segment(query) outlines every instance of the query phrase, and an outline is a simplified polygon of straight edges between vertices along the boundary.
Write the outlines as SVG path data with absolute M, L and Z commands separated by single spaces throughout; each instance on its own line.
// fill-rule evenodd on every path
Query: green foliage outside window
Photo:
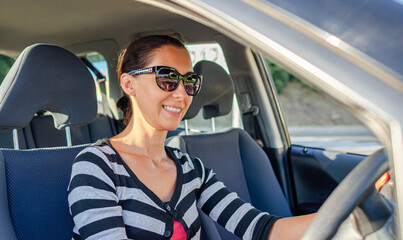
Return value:
M 302 87 L 309 88 L 314 91 L 316 91 L 315 89 L 303 82 L 302 82 L 297 78 L 284 70 L 280 67 L 266 59 L 271 74 L 278 94 L 281 94 L 283 89 L 289 84 L 287 83 L 296 82 L 300 83 Z
M 0 83 L 1 83 L 10 69 L 13 64 L 15 60 L 9 57 L 2 55 L 0 55 Z
M 101 62 L 105 61 L 105 58 L 100 54 L 90 54 L 92 55 L 87 55 L 86 58 L 92 63 L 97 62 Z

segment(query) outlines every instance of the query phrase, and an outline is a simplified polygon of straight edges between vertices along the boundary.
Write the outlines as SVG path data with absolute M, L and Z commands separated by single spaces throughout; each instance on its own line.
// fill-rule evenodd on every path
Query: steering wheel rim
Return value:
M 305 232 L 301 239 L 302 240 L 323 240 L 332 238 L 336 233 L 341 224 L 355 208 L 358 205 L 373 191 L 376 180 L 384 174 L 388 169 L 388 160 L 383 149 L 381 149 L 365 159 L 350 172 L 336 188 L 320 208 L 317 214 Z

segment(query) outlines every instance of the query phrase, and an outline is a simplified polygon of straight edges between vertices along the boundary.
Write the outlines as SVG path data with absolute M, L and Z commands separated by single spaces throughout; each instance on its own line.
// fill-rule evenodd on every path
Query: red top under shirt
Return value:
M 186 240 L 187 238 L 187 236 L 184 229 L 183 225 L 179 222 L 175 220 L 174 221 L 174 229 L 172 237 L 169 239 L 174 240 Z

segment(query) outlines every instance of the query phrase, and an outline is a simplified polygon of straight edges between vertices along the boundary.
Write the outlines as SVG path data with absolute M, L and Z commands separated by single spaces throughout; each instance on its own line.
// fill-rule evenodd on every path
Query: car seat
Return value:
M 275 215 L 284 217 L 291 216 L 291 212 L 280 186 L 276 178 L 269 159 L 262 149 L 249 135 L 245 130 L 235 128 L 219 132 L 177 136 L 167 139 L 167 145 L 178 148 L 192 156 L 198 156 L 208 168 L 212 168 L 216 174 L 218 179 L 222 181 L 229 189 L 235 192 L 245 201 L 250 203 L 258 209 Z M 202 109 L 204 118 L 208 119 L 213 117 L 217 117 L 227 114 L 231 111 L 234 91 L 232 80 L 222 67 L 215 63 L 207 61 L 200 61 L 195 65 L 194 71 L 203 74 L 203 83 L 201 91 L 194 99 L 184 119 L 188 119 L 194 117 Z M 238 239 L 222 227 L 216 224 L 222 239 Z M 204 226 L 211 225 L 204 215 L 201 220 Z M 209 231 L 203 234 L 210 235 Z
M 79 146 L 23 150 L 0 149 L 0 239 L 12 240 L 17 239 L 36 239 L 40 240 L 55 239 L 72 239 L 73 224 L 69 211 L 67 199 L 67 189 L 72 163 L 75 157 L 86 145 Z M 73 54 L 59 47 L 43 44 L 36 44 L 25 49 L 18 58 L 10 70 L 0 87 L 0 129 L 21 129 L 29 124 L 35 113 L 42 111 L 48 111 L 53 115 L 55 128 L 62 129 L 87 124 L 93 121 L 97 114 L 97 107 L 94 80 L 84 64 Z

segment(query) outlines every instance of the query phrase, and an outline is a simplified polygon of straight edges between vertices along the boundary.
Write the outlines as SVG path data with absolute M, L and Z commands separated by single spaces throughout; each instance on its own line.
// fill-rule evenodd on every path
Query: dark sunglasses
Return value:
M 151 73 L 156 72 L 156 82 L 159 88 L 163 89 L 162 90 L 170 92 L 175 90 L 179 85 L 181 80 L 183 81 L 185 90 L 188 95 L 193 96 L 197 95 L 201 89 L 202 81 L 202 75 L 191 72 L 184 75 L 179 74 L 178 71 L 173 68 L 165 66 L 154 66 L 156 67 L 151 67 L 134 70 L 127 73 L 130 75 L 137 75 L 147 73 Z

